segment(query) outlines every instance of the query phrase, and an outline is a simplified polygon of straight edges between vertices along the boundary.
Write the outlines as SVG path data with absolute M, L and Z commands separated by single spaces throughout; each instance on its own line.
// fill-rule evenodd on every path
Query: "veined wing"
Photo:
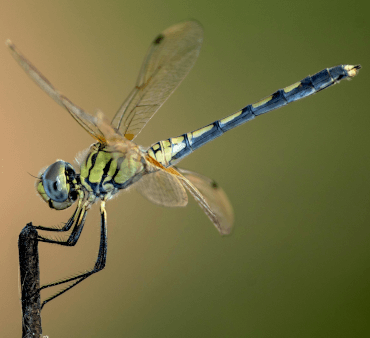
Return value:
M 183 207 L 187 205 L 188 201 L 187 194 L 182 184 L 177 177 L 161 169 L 158 170 L 158 171 L 148 174 L 142 177 L 134 186 L 140 194 L 146 198 L 151 202 L 155 204 L 167 207 Z
M 149 156 L 146 157 L 148 167 L 150 167 L 152 172 L 142 177 L 134 186 L 137 190 L 140 193 L 151 202 L 156 204 L 168 207 L 183 207 L 187 205 L 188 201 L 187 194 L 180 180 L 181 174 L 173 168 L 166 168 L 154 159 Z
M 234 219 L 233 209 L 223 189 L 219 187 L 215 181 L 200 174 L 185 169 L 175 168 L 181 174 L 184 179 L 182 179 L 184 185 L 193 196 L 199 205 L 214 224 L 221 235 L 226 235 L 231 232 Z
M 168 28 L 155 38 L 148 51 L 141 68 L 135 87 L 119 109 L 112 121 L 112 125 L 124 135 L 127 139 L 132 140 L 139 134 L 146 124 L 172 93 L 185 77 L 194 64 L 199 54 L 203 37 L 203 30 L 200 24 L 195 21 L 187 21 L 175 25 Z
M 57 90 L 54 87 L 28 59 L 26 59 L 11 41 L 7 39 L 6 43 L 9 48 L 11 53 L 14 58 L 34 82 L 52 98 L 56 102 L 67 110 L 71 115 L 89 134 L 102 143 L 104 143 L 105 139 L 103 135 L 95 123 L 95 118 L 89 114 L 79 107 L 74 104 L 66 97 Z
M 184 187 L 188 190 L 221 234 L 225 235 L 231 232 L 233 221 L 234 220 L 232 207 L 224 191 L 212 180 L 202 175 L 183 169 L 173 167 L 167 168 L 163 167 L 160 163 L 148 156 L 146 160 L 159 170 L 145 176 L 134 185 L 140 193 L 150 201 L 156 204 L 168 207 L 173 207 L 186 206 L 188 201 L 186 192 Z

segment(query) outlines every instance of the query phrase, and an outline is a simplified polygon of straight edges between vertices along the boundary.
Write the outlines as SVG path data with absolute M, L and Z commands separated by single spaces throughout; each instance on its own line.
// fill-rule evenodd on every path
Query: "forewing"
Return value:
M 112 121 L 112 125 L 124 135 L 127 139 L 132 140 L 139 134 L 146 124 L 172 93 L 185 77 L 194 64 L 198 56 L 200 50 L 203 37 L 203 30 L 200 24 L 195 21 L 186 21 L 170 27 L 157 36 L 152 43 L 143 62 L 135 87 L 129 96 L 119 109 Z
M 103 143 L 104 143 L 104 137 L 95 123 L 95 118 L 89 114 L 79 107 L 74 104 L 66 97 L 57 90 L 54 87 L 40 72 L 36 67 L 31 64 L 31 62 L 26 59 L 11 41 L 7 40 L 7 44 L 13 57 L 19 64 L 33 81 L 43 90 L 56 102 L 67 110 L 76 121 L 92 136 L 96 139 Z
M 175 169 L 181 173 L 186 180 L 183 180 L 183 184 L 194 197 L 197 202 L 217 228 L 221 235 L 225 235 L 231 232 L 234 219 L 233 209 L 223 189 L 218 186 L 216 182 L 204 176 L 194 172 L 183 169 L 177 168 Z
M 168 207 L 183 207 L 187 205 L 188 199 L 187 194 L 182 184 L 177 177 L 161 169 L 157 171 L 144 176 L 134 185 L 138 192 L 146 198 L 153 203 L 163 206 Z

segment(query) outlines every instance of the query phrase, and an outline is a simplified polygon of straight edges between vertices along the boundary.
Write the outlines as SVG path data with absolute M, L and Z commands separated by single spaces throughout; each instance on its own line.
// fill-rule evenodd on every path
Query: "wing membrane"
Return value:
M 172 93 L 185 77 L 194 64 L 198 56 L 200 50 L 203 37 L 203 30 L 200 24 L 195 21 L 187 21 L 173 26 L 162 32 L 152 43 L 143 62 L 135 87 L 119 109 L 112 121 L 112 125 L 124 135 L 127 139 L 132 140 L 139 134 L 146 124 Z
M 7 44 L 13 57 L 33 81 L 44 91 L 57 103 L 66 109 L 77 122 L 92 136 L 96 139 L 103 143 L 105 139 L 104 137 L 95 123 L 95 118 L 89 114 L 79 107 L 74 104 L 66 97 L 57 90 L 54 87 L 45 76 L 43 76 L 39 70 L 28 60 L 22 54 L 10 40 L 7 40 Z
M 212 180 L 200 174 L 184 169 L 177 168 L 175 169 L 184 176 L 186 180 L 182 180 L 184 185 L 193 196 L 199 205 L 214 224 L 219 232 L 223 235 L 229 234 L 231 232 L 234 219 L 233 209 L 224 191 Z
M 148 174 L 142 177 L 135 185 L 135 187 L 139 193 L 149 200 L 150 202 L 167 207 L 183 207 L 187 205 L 188 199 L 187 194 L 182 184 L 176 176 L 172 175 L 165 171 L 160 169 L 153 173 Z
M 140 193 L 150 201 L 156 204 L 168 207 L 173 207 L 186 206 L 188 201 L 186 192 L 184 188 L 188 190 L 202 209 L 213 223 L 222 236 L 230 233 L 233 225 L 234 218 L 232 206 L 223 190 L 212 180 L 204 176 L 197 173 L 175 167 L 165 168 L 160 163 L 148 156 L 146 159 L 152 167 L 154 172 L 145 176 L 134 185 Z

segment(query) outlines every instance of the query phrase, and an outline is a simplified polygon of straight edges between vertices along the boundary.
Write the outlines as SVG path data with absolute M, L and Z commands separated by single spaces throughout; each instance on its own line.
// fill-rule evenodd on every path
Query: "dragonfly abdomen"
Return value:
M 212 140 L 220 136 L 225 132 L 253 119 L 258 116 L 308 96 L 329 87 L 343 79 L 355 76 L 361 67 L 349 65 L 342 65 L 325 69 L 311 76 L 308 76 L 302 80 L 282 89 L 259 101 L 249 105 L 231 115 L 199 129 L 180 136 L 157 142 L 148 149 L 147 154 L 159 162 L 166 167 L 174 165 L 186 156 L 198 148 Z

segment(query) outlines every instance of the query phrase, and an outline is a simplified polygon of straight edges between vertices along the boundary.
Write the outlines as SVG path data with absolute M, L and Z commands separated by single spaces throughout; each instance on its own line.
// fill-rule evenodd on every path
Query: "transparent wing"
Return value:
M 53 85 L 40 73 L 36 67 L 32 65 L 30 61 L 27 60 L 10 40 L 7 40 L 6 43 L 9 48 L 11 53 L 14 58 L 24 70 L 33 81 L 43 90 L 56 102 L 67 110 L 76 121 L 92 136 L 96 139 L 103 143 L 105 142 L 104 136 L 96 125 L 95 122 L 95 118 L 74 104 L 66 97 L 53 87 Z
M 194 197 L 197 202 L 217 228 L 221 235 L 225 235 L 230 233 L 231 231 L 234 219 L 233 209 L 224 191 L 218 186 L 216 182 L 200 174 L 183 169 L 177 168 L 175 169 L 184 176 L 186 180 L 183 180 L 183 184 Z
M 146 124 L 172 93 L 185 77 L 194 64 L 198 56 L 200 50 L 203 37 L 203 30 L 200 24 L 195 21 L 186 21 L 170 27 L 161 33 L 152 43 L 143 62 L 135 87 L 119 109 L 112 121 L 112 125 L 124 135 L 127 139 L 132 140 L 139 134 Z
M 183 207 L 187 205 L 188 201 L 187 194 L 182 184 L 176 176 L 172 175 L 165 171 L 161 169 L 153 173 L 148 174 L 144 176 L 134 185 L 138 192 L 146 198 L 153 203 L 167 207 Z

